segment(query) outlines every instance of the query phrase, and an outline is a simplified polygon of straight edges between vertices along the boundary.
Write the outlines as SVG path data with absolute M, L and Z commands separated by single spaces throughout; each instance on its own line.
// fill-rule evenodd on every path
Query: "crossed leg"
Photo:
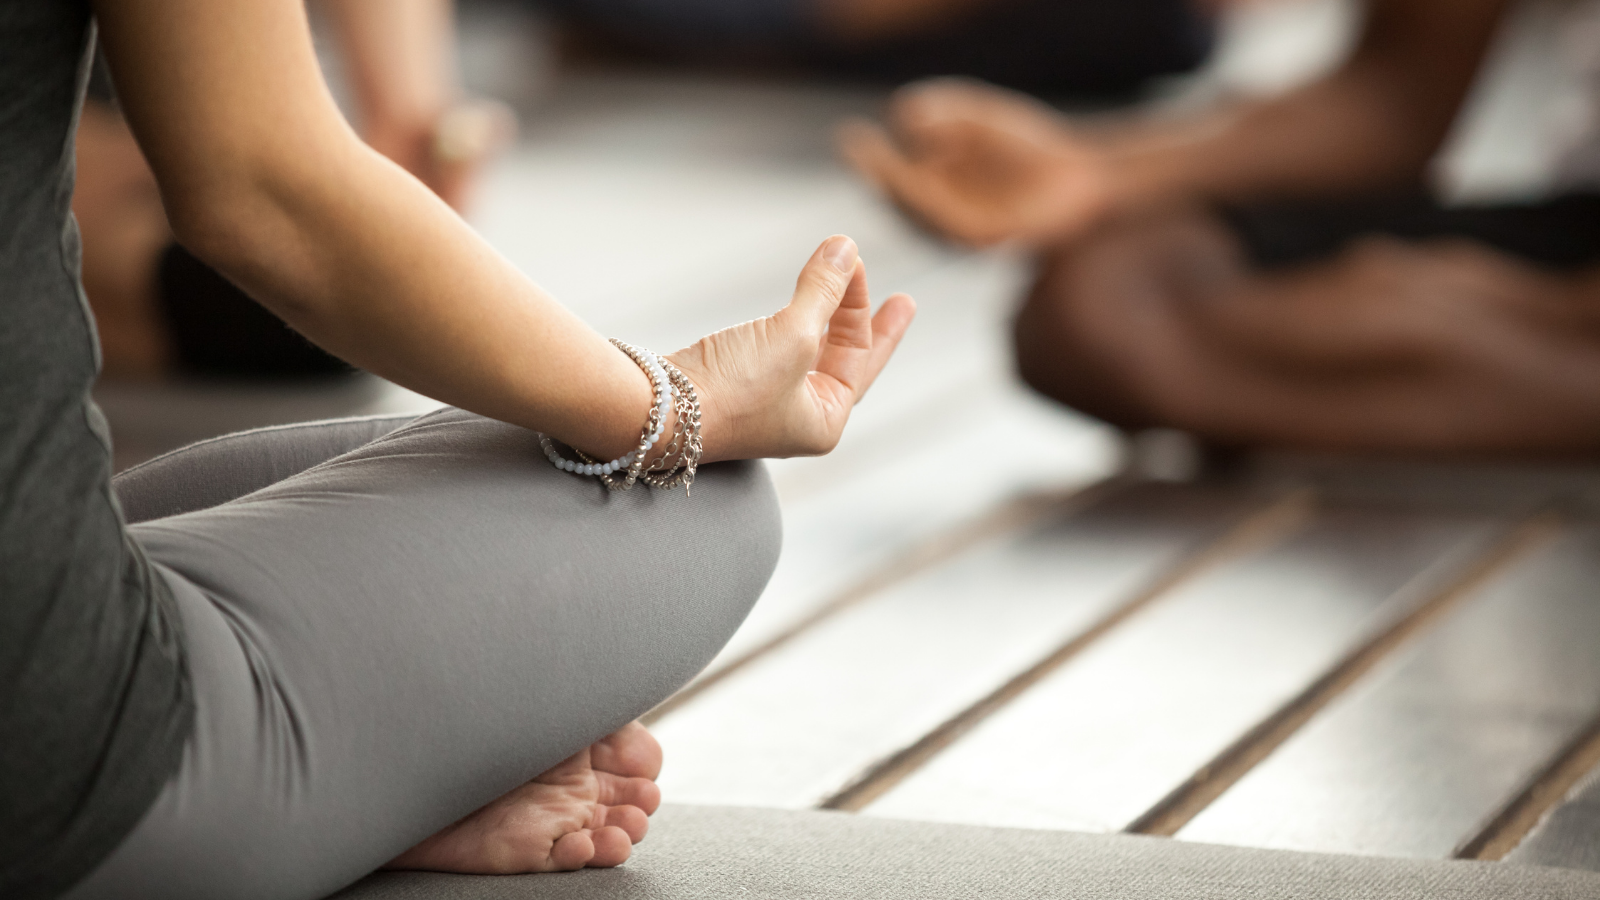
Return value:
M 477 872 L 542 871 L 621 862 L 658 801 L 659 747 L 633 721 L 702 669 L 742 620 L 775 565 L 780 527 L 771 487 L 758 463 L 705 467 L 692 497 L 640 490 L 618 494 L 545 465 L 532 432 L 447 409 L 389 430 L 390 422 L 307 431 L 295 440 L 276 430 L 269 438 L 301 449 L 323 440 L 286 469 L 306 468 L 261 487 L 243 476 L 172 513 L 130 527 L 176 599 L 196 709 L 196 727 L 179 770 L 131 836 L 70 897 L 315 900 L 385 864 Z M 226 465 L 268 451 L 260 436 L 201 446 L 190 468 L 182 452 L 129 474 L 117 487 L 129 509 L 160 493 L 154 474 L 270 468 L 271 461 Z M 361 428 L 387 434 L 340 453 Z
M 1471 455 L 1580 455 L 1600 449 L 1600 285 L 1594 274 L 1548 272 L 1481 245 L 1458 240 L 1367 239 L 1324 261 L 1266 273 L 1251 266 L 1234 236 L 1215 218 L 1199 210 L 1178 210 L 1119 223 L 1048 258 L 1014 329 L 1019 370 L 1041 392 L 1125 428 L 1172 426 L 1225 446 L 1262 445 L 1318 450 Z

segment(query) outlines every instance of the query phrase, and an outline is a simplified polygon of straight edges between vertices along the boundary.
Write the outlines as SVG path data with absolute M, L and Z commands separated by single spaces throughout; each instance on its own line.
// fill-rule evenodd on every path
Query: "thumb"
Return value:
M 859 251 L 854 241 L 847 236 L 836 235 L 826 240 L 814 253 L 800 273 L 792 301 L 779 315 L 792 319 L 820 337 L 845 296 L 859 262 Z

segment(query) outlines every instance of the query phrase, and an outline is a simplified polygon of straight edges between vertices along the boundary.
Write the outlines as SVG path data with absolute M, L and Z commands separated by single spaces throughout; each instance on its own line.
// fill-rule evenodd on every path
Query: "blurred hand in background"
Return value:
M 458 211 L 464 210 L 481 167 L 515 138 L 515 115 L 501 102 L 463 97 L 458 74 L 453 6 L 451 0 L 320 0 L 340 45 L 355 102 L 355 118 L 364 141 L 411 173 Z
M 890 101 L 883 126 L 854 121 L 840 132 L 841 153 L 860 173 L 930 229 L 959 243 L 981 246 L 1009 242 L 1035 247 L 1078 237 L 1118 213 L 1176 201 L 1248 202 L 1262 199 L 1317 198 L 1420 187 L 1477 73 L 1482 58 L 1498 27 L 1508 0 L 1369 0 L 1363 35 L 1348 61 L 1327 76 L 1281 95 L 1258 99 L 1230 98 L 1196 114 L 1102 117 L 1091 130 L 1022 95 L 974 82 L 936 80 L 903 88 Z
M 1032 97 L 959 80 L 938 80 L 901 90 L 891 105 L 886 128 L 860 120 L 845 123 L 838 136 L 845 158 L 865 177 L 884 188 L 894 202 L 929 229 L 962 244 L 979 247 L 1009 242 L 1035 246 L 1080 235 L 1115 205 L 1116 175 L 1111 156 L 1075 134 L 1063 117 Z

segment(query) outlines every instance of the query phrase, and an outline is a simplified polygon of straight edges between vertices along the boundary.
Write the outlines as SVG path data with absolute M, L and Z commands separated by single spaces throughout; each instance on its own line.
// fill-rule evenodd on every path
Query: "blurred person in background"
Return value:
M 811 72 L 899 81 L 931 74 L 968 74 L 1038 92 L 1125 96 L 1160 76 L 1190 71 L 1208 57 L 1215 28 L 1204 0 L 850 0 L 537 0 L 567 25 L 614 48 L 682 62 L 763 62 Z M 103 65 L 97 66 L 78 139 L 78 186 L 73 204 L 84 240 L 84 286 L 100 323 L 106 378 L 154 381 L 171 375 L 279 380 L 340 376 L 350 368 L 305 340 L 172 240 L 152 176 L 118 111 Z M 459 211 L 465 207 L 476 172 L 513 130 L 509 110 L 484 102 L 464 102 L 457 82 L 452 0 L 321 0 L 312 7 L 323 15 L 342 53 L 362 139 L 415 175 Z
M 1369 0 L 1359 45 L 1332 74 L 1276 97 L 1228 102 L 1191 117 L 1080 124 L 1026 98 L 973 83 L 939 82 L 906 88 L 891 104 L 887 129 L 856 122 L 840 134 L 845 155 L 913 217 L 938 233 L 971 246 L 1011 243 L 1039 251 L 1042 269 L 1015 326 L 1020 374 L 1041 392 L 1126 428 L 1177 427 L 1224 446 L 1270 445 L 1317 450 L 1490 455 L 1571 455 L 1600 450 L 1600 144 L 1600 2 L 1572 2 L 1562 48 L 1587 80 L 1586 126 L 1565 151 L 1555 193 L 1538 203 L 1444 207 L 1428 191 L 1428 173 L 1510 8 L 1511 0 Z
M 1206 0 L 801 0 L 531 0 L 605 45 L 673 62 L 776 66 L 824 76 L 873 79 L 895 83 L 935 75 L 965 75 L 1048 95 L 1127 95 L 1154 78 L 1191 71 L 1207 58 L 1213 42 L 1213 22 Z
M 154 380 L 173 375 L 281 380 L 338 376 L 352 369 L 306 340 L 173 240 L 154 177 L 121 113 L 102 57 L 96 63 L 77 135 L 77 181 L 73 204 L 83 241 L 83 282 L 100 329 L 105 376 L 114 379 Z M 361 137 L 368 144 L 418 178 L 457 211 L 464 210 L 483 164 L 508 141 L 516 125 L 510 111 L 500 104 L 464 97 L 457 79 L 453 0 L 321 0 L 312 6 L 323 15 L 339 50 Z

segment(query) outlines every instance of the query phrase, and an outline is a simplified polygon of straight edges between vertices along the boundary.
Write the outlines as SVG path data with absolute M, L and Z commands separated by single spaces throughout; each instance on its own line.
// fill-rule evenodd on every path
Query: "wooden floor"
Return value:
M 838 117 L 876 110 L 880 93 L 636 73 L 587 73 L 564 78 L 526 111 L 523 141 L 490 176 L 473 224 L 516 263 L 602 331 L 661 351 L 781 306 L 801 263 L 827 234 L 848 232 L 860 243 L 876 296 L 903 289 L 917 297 L 922 312 L 895 362 L 859 409 L 839 450 L 829 458 L 772 462 L 785 513 L 786 549 L 766 594 L 734 641 L 699 679 L 650 716 L 667 753 L 661 785 L 671 801 L 858 811 L 861 815 L 1095 831 L 1133 831 L 1215 843 L 1402 856 L 1499 858 L 1513 849 L 1600 758 L 1600 469 L 1456 468 L 1266 456 L 1184 480 L 1181 438 L 1130 444 L 1100 424 L 1030 396 L 1008 369 L 1007 317 L 1029 277 L 1024 259 L 961 253 L 920 236 L 833 161 L 827 133 Z M 101 389 L 124 463 L 209 433 L 297 418 L 430 407 L 428 401 L 375 381 L 335 389 L 244 392 L 231 388 Z M 1555 816 L 1569 830 L 1597 817 Z

